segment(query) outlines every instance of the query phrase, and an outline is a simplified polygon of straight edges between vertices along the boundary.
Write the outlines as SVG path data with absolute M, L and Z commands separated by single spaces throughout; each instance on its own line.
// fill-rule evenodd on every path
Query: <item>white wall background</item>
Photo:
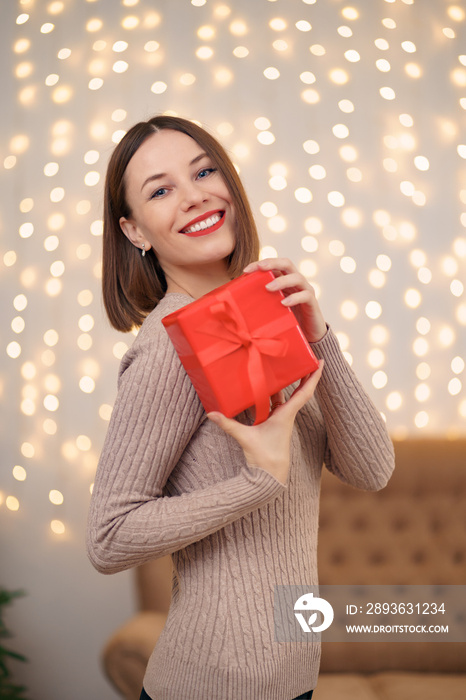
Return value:
M 104 318 L 99 290 L 101 194 L 106 162 L 122 131 L 157 112 L 169 111 L 198 120 L 222 139 L 240 169 L 257 217 L 265 255 L 290 256 L 315 285 L 328 320 L 337 332 L 350 360 L 386 419 L 393 436 L 458 435 L 466 433 L 465 373 L 466 299 L 464 292 L 466 264 L 466 42 L 464 2 L 404 0 L 87 0 L 3 0 L 1 5 L 0 258 L 2 288 L 0 394 L 1 402 L 0 585 L 28 591 L 9 611 L 8 620 L 16 635 L 10 644 L 30 657 L 29 664 L 17 667 L 17 680 L 26 683 L 34 700 L 116 697 L 99 670 L 98 654 L 107 636 L 132 613 L 134 605 L 131 573 L 102 578 L 88 565 L 83 544 L 89 493 L 114 396 L 119 358 L 132 339 L 112 331 Z

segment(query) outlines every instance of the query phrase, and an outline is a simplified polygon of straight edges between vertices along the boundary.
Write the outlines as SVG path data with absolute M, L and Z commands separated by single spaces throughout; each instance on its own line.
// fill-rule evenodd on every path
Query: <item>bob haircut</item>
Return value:
M 156 306 L 166 292 L 167 285 L 164 273 L 152 248 L 142 257 L 139 249 L 130 242 L 121 229 L 119 222 L 121 217 L 131 217 L 131 212 L 126 200 L 125 173 L 130 160 L 146 139 L 164 129 L 179 131 L 191 137 L 203 148 L 222 177 L 231 196 L 236 218 L 235 247 L 228 259 L 228 272 L 232 279 L 240 275 L 244 267 L 259 257 L 259 240 L 253 215 L 244 188 L 232 162 L 224 149 L 214 137 L 195 123 L 179 117 L 158 115 L 145 122 L 138 123 L 131 128 L 115 148 L 108 164 L 104 195 L 103 232 L 103 256 L 102 285 L 104 306 L 111 324 L 117 330 L 127 332 L 141 325 L 145 318 Z

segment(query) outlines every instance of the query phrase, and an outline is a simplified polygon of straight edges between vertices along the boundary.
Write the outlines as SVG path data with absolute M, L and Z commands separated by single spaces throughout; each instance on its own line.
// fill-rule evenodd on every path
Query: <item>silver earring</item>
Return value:
M 142 257 L 145 257 L 146 253 L 145 249 L 145 245 L 143 242 L 142 247 L 142 251 L 141 253 Z

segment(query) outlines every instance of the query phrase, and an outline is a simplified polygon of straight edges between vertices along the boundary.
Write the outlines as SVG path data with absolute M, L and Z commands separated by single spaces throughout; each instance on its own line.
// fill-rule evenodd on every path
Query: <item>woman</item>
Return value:
M 113 327 L 125 331 L 141 326 L 137 338 L 121 362 L 118 393 L 96 477 L 89 516 L 88 551 L 93 565 L 104 574 L 116 572 L 171 553 L 174 569 L 172 601 L 166 625 L 148 664 L 141 697 L 158 700 L 287 700 L 310 697 L 317 681 L 320 649 L 316 644 L 277 643 L 274 639 L 273 614 L 274 587 L 278 585 L 316 585 L 316 555 L 320 477 L 323 464 L 345 482 L 364 489 L 382 489 L 393 470 L 393 450 L 383 422 L 342 355 L 337 340 L 325 322 L 312 288 L 289 260 L 271 259 L 258 262 L 258 237 L 245 192 L 230 160 L 216 140 L 195 123 L 175 117 L 159 116 L 134 126 L 115 149 L 108 167 L 104 219 L 103 290 L 105 306 Z M 270 290 L 281 289 L 320 361 L 320 368 L 293 390 L 289 388 L 273 397 L 269 419 L 254 427 L 250 410 L 231 420 L 217 413 L 206 415 L 160 321 L 163 317 L 238 275 L 259 269 L 274 270 L 275 280 L 267 285 Z

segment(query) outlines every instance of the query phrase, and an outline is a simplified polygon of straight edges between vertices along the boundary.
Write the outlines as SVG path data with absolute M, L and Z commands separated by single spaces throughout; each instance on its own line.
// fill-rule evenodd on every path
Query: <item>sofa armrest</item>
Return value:
M 166 615 L 160 612 L 144 611 L 137 614 L 115 632 L 104 647 L 102 654 L 102 663 L 106 676 L 117 691 L 127 700 L 139 700 L 146 668 L 149 658 L 162 631 L 166 620 Z

